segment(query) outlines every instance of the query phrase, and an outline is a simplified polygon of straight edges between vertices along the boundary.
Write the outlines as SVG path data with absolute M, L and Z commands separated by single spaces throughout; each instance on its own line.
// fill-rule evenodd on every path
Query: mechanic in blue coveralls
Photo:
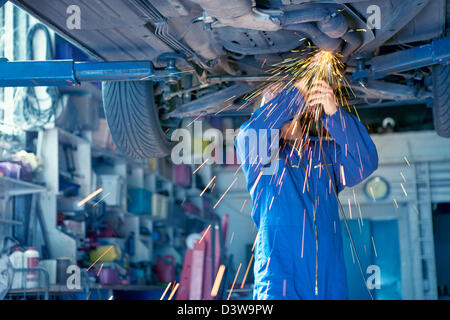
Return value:
M 308 92 L 303 81 L 297 81 L 293 87 L 274 94 L 274 90 L 268 90 L 264 96 L 262 105 L 241 128 L 235 142 L 238 158 L 247 180 L 247 188 L 252 198 L 252 217 L 258 229 L 254 252 L 255 257 L 254 272 L 255 277 L 253 298 L 258 300 L 291 299 L 348 299 L 348 294 L 337 199 L 332 188 L 338 193 L 346 187 L 352 187 L 362 181 L 378 168 L 378 156 L 376 148 L 367 131 L 360 121 L 337 104 L 333 89 L 325 82 L 317 82 Z M 301 115 L 306 106 L 317 106 L 323 108 L 319 121 L 322 125 L 320 132 L 328 132 L 327 137 L 319 139 L 317 130 L 302 130 Z M 279 133 L 274 140 L 273 130 Z M 267 158 L 260 154 L 271 154 Z M 309 97 L 306 103 L 303 97 Z

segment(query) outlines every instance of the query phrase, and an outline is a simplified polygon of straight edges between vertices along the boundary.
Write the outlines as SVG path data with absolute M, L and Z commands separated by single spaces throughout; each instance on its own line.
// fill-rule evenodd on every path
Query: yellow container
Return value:
M 110 262 L 121 259 L 121 248 L 113 245 L 107 245 L 105 246 L 100 246 L 95 249 L 90 251 L 90 261 L 93 262 Z

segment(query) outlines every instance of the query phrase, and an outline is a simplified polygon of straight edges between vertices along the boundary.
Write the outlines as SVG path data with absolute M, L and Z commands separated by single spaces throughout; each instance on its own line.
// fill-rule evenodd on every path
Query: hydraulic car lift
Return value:
M 172 81 L 180 77 L 179 71 L 173 67 L 172 59 L 168 59 L 168 67 L 163 70 L 155 70 L 151 61 L 96 62 L 79 62 L 71 60 L 25 61 L 9 61 L 4 58 L 0 58 L 0 87 L 52 86 L 76 86 L 83 82 L 108 81 L 137 81 L 141 80 L 164 81 Z M 440 39 L 434 40 L 429 44 L 373 58 L 369 60 L 361 60 L 356 71 L 353 75 L 353 80 L 372 79 L 378 79 L 395 72 L 402 72 L 435 64 L 450 64 L 450 37 Z M 235 77 L 235 81 L 239 81 L 239 77 Z M 371 67 L 366 68 L 367 64 Z

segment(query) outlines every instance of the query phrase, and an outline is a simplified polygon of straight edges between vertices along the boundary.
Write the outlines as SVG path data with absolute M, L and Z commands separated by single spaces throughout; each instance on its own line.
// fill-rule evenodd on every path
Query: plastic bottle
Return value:
M 25 267 L 28 268 L 37 268 L 39 265 L 39 252 L 33 247 L 28 247 L 24 254 Z M 26 288 L 35 288 L 39 287 L 39 276 L 38 271 L 27 271 L 26 274 Z
M 9 256 L 10 263 L 12 264 L 13 268 L 18 269 L 23 269 L 24 267 L 24 253 L 20 247 L 13 247 L 12 252 Z M 23 272 L 15 272 L 13 278 L 12 284 L 10 288 L 15 289 L 23 288 L 25 284 L 23 281 Z

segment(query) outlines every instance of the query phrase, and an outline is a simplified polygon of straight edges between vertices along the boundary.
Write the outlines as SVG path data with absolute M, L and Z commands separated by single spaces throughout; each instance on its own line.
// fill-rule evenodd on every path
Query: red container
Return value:
M 173 168 L 173 173 L 174 183 L 184 187 L 190 187 L 191 183 L 191 170 L 190 166 L 183 164 L 179 164 L 181 165 L 174 165 Z
M 196 215 L 196 216 L 200 216 L 200 209 L 191 203 L 189 202 L 184 202 L 183 206 L 184 208 L 185 213 Z
M 156 268 L 155 266 L 156 275 L 159 281 L 167 283 L 175 281 L 175 260 L 173 256 L 171 255 L 166 255 L 161 257 L 157 257 Z

